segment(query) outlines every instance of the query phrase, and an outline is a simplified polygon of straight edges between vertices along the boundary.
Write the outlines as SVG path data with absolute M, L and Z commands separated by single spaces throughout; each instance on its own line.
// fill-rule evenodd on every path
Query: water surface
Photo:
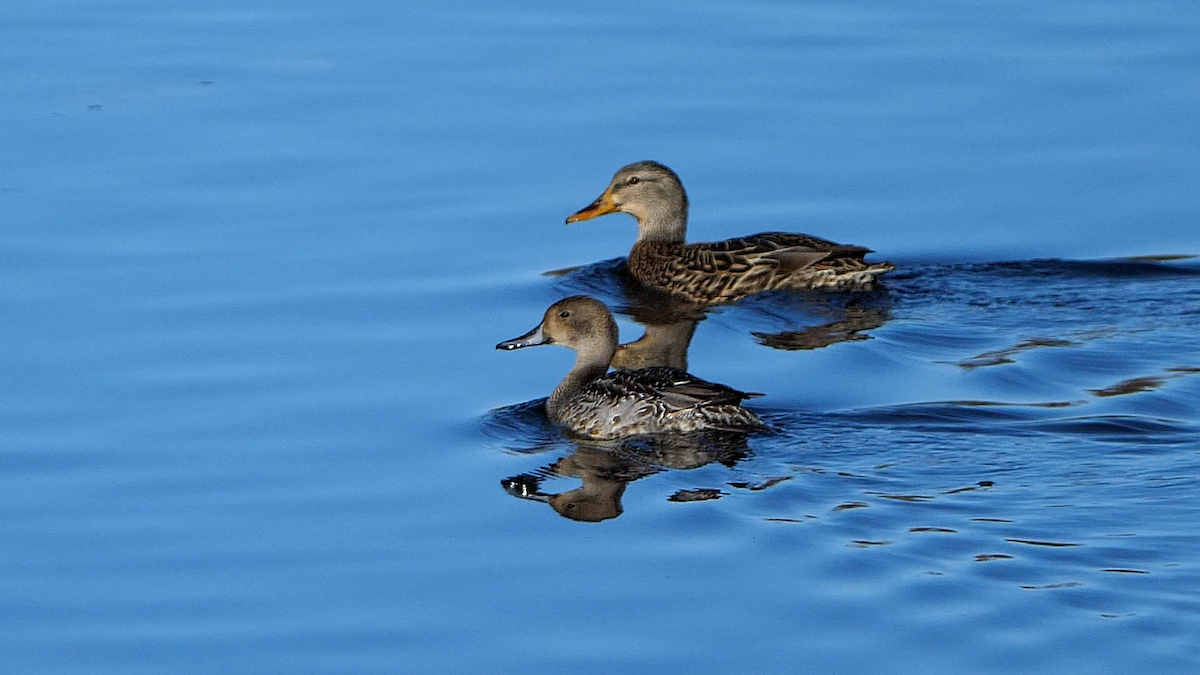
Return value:
M 698 671 L 1195 673 L 1200 622 L 1200 265 L 1156 256 L 1199 254 L 1200 10 L 1175 2 L 812 3 L 627 3 L 561 9 L 526 3 L 131 2 L 9 2 L 1 9 L 0 204 L 0 416 L 0 662 L 7 673 Z M 620 165 L 650 157 L 676 168 L 691 193 L 693 240 L 788 229 L 870 246 L 898 267 L 878 294 L 761 296 L 686 319 L 687 366 L 700 376 L 766 394 L 753 402 L 773 431 L 748 438 L 597 449 L 571 441 L 546 424 L 536 407 L 571 364 L 566 349 L 496 353 L 495 343 L 528 330 L 551 302 L 571 293 L 592 293 L 618 310 L 624 340 L 639 338 L 655 312 L 624 284 L 621 263 L 635 232 L 625 215 L 564 227 L 562 219 L 593 199 Z M 583 496 L 596 523 L 561 517 L 549 495 Z

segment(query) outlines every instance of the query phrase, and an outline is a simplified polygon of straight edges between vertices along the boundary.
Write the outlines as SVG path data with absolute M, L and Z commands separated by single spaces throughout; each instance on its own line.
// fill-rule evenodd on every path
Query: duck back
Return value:
M 797 290 L 822 288 L 836 290 L 864 290 L 873 287 L 875 277 L 894 268 L 890 263 L 869 263 L 863 258 L 872 251 L 864 247 L 840 244 L 804 234 L 769 232 L 717 242 L 689 244 L 649 240 L 636 242 L 629 256 L 629 268 L 634 277 L 646 285 L 671 292 L 690 301 L 709 304 L 732 301 L 750 294 L 773 290 Z
M 709 429 L 752 431 L 766 427 L 758 417 L 740 405 L 743 400 L 757 395 L 698 378 L 678 369 L 666 367 L 652 367 L 635 370 L 613 371 L 584 385 L 553 411 L 552 418 L 575 433 L 597 439 L 664 432 L 688 432 Z

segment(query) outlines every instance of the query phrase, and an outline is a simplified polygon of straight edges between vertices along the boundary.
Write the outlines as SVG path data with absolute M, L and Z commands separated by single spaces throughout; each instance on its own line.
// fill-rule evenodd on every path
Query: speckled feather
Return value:
M 660 241 L 637 241 L 629 257 L 630 272 L 641 282 L 695 302 L 705 303 L 728 302 L 754 293 L 772 290 L 797 290 L 822 288 L 836 290 L 862 290 L 871 288 L 877 275 L 895 269 L 890 263 L 868 263 L 863 257 L 871 251 L 865 247 L 839 244 L 808 235 L 771 232 L 717 242 L 690 244 Z

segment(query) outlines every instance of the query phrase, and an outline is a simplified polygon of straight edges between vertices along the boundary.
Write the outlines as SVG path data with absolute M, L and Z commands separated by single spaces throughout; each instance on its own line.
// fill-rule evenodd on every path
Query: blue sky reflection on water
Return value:
M 0 60 L 7 92 L 0 114 L 0 417 L 0 667 L 23 673 L 664 671 L 1195 672 L 1200 593 L 1197 471 L 1200 460 L 1200 271 L 1194 261 L 1113 262 L 1128 256 L 1199 253 L 1200 9 L 1177 2 L 1029 3 L 615 3 L 562 10 L 537 4 L 13 2 L 0 7 Z M 494 343 L 531 328 L 547 305 L 568 293 L 591 292 L 619 310 L 623 339 L 637 338 L 644 322 L 609 261 L 628 252 L 635 226 L 625 215 L 564 227 L 563 218 L 594 199 L 618 166 L 650 157 L 678 170 L 691 196 L 694 241 L 774 229 L 868 245 L 899 266 L 885 295 L 871 298 L 762 297 L 708 313 L 687 346 L 696 374 L 767 394 L 759 403 L 777 431 L 726 453 L 597 453 L 563 439 L 518 404 L 545 396 L 572 360 L 564 349 L 498 354 Z M 560 518 L 549 501 L 514 498 L 500 483 L 519 476 L 542 496 L 589 488 L 620 514 L 595 525 Z

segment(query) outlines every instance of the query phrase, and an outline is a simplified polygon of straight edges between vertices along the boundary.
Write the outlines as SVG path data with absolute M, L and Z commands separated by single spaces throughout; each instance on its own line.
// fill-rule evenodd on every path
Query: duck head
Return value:
M 637 219 L 639 227 L 639 240 L 684 241 L 689 202 L 678 175 L 663 164 L 653 161 L 641 161 L 623 167 L 614 176 L 608 187 L 593 203 L 571 215 L 565 220 L 569 224 L 616 212 L 628 213 Z
M 611 313 L 603 303 L 587 296 L 572 296 L 556 302 L 547 309 L 540 324 L 524 335 L 496 344 L 497 349 L 510 350 L 547 344 L 558 344 L 575 350 L 581 363 L 604 363 L 605 370 L 616 351 L 619 333 L 617 325 Z

